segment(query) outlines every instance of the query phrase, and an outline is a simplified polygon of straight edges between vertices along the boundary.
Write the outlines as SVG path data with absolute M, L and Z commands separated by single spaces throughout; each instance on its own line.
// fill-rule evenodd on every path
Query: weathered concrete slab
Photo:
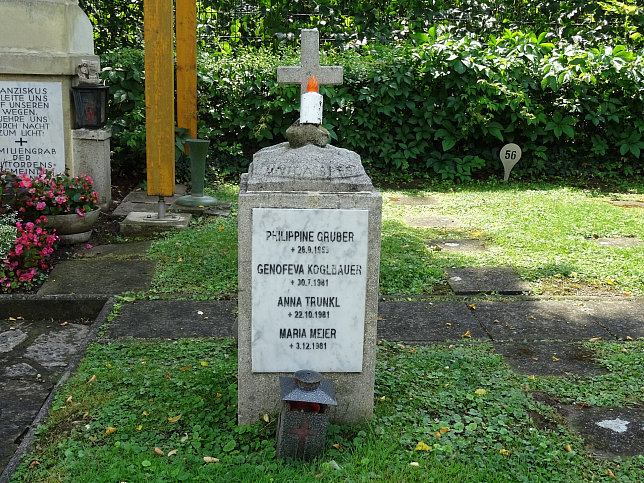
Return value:
M 13 349 L 27 339 L 28 335 L 20 329 L 16 329 L 12 327 L 10 330 L 6 330 L 0 333 L 0 353 L 4 353 L 12 351 Z
M 578 406 L 563 406 L 557 409 L 576 432 L 584 439 L 587 449 L 598 456 L 611 459 L 618 456 L 624 457 L 629 456 L 644 455 L 644 408 L 640 407 L 632 408 L 618 408 L 598 407 L 582 408 Z
M 430 239 L 425 242 L 430 249 L 437 249 L 441 251 L 452 252 L 483 252 L 488 251 L 488 249 L 483 241 L 475 239 Z
M 616 206 L 618 206 L 628 208 L 644 208 L 644 200 L 614 200 L 609 202 L 610 203 Z
M 546 340 L 580 341 L 600 337 L 604 340 L 612 340 L 616 339 L 607 330 L 600 325 L 574 301 L 517 301 L 508 303 L 488 302 L 481 302 L 475 303 L 474 315 L 494 341 L 515 340 L 535 341 Z
M 607 238 L 598 238 L 593 240 L 599 245 L 611 247 L 623 248 L 627 248 L 644 245 L 644 241 L 638 238 L 634 237 L 609 237 Z
M 236 317 L 237 302 L 228 300 L 218 301 L 168 300 L 145 301 L 141 300 L 124 304 L 118 316 L 111 321 L 105 337 L 109 339 L 115 339 L 128 337 L 141 338 L 170 338 L 193 337 L 228 337 L 232 335 L 231 328 L 235 321 Z
M 626 297 L 621 297 L 617 298 L 606 298 L 583 302 L 583 310 L 590 315 L 597 322 L 608 330 L 612 335 L 621 340 L 628 340 L 629 337 L 633 339 L 644 337 L 644 299 L 634 299 Z
M 54 385 L 50 382 L 6 380 L 0 379 L 0 416 L 0 469 L 5 467 L 18 447 L 20 440 L 31 424 Z
M 409 344 L 423 344 L 468 339 L 490 339 L 465 304 L 460 302 L 387 302 L 379 304 L 378 338 L 394 342 L 403 342 Z
M 398 205 L 411 206 L 436 206 L 440 205 L 440 201 L 432 196 L 414 196 L 412 197 L 387 197 L 388 201 Z
M 151 239 L 142 241 L 94 246 L 89 249 L 85 248 L 78 253 L 76 257 L 83 258 L 112 258 L 135 259 L 145 257 L 152 243 Z
M 429 216 L 427 217 L 404 217 L 403 221 L 408 225 L 419 228 L 457 228 L 462 226 L 461 221 L 451 216 Z
M 149 260 L 128 260 L 103 258 L 105 259 L 69 260 L 59 263 L 50 274 L 48 279 L 38 291 L 38 295 L 65 294 L 118 294 L 129 291 L 143 291 L 149 289 L 157 261 Z
M 564 376 L 572 374 L 580 374 L 586 376 L 605 374 L 607 370 L 593 360 L 593 352 L 577 343 L 548 341 L 544 342 L 533 342 L 514 341 L 510 342 L 494 342 L 495 349 L 515 372 L 527 375 L 554 376 Z
M 41 366 L 47 368 L 66 367 L 71 356 L 77 352 L 87 337 L 89 330 L 88 326 L 80 324 L 67 323 L 59 329 L 48 331 L 39 335 L 27 348 L 24 352 L 23 357 L 35 362 Z
M 447 270 L 447 279 L 448 283 L 454 292 L 459 295 L 468 295 L 480 293 L 496 293 L 508 295 L 519 294 L 530 291 L 529 285 L 522 280 L 511 268 L 505 267 L 473 267 L 471 268 L 457 268 Z

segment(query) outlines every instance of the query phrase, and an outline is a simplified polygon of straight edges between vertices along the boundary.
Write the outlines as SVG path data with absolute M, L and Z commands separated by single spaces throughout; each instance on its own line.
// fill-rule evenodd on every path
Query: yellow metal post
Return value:
M 174 195 L 175 177 L 174 138 L 174 68 L 172 19 L 173 15 L 173 0 L 144 0 L 145 71 L 146 129 L 147 195 L 170 196 Z
M 196 41 L 196 0 L 176 0 L 176 43 L 177 65 L 177 126 L 188 129 L 192 138 L 197 138 L 197 82 L 196 59 L 197 54 Z

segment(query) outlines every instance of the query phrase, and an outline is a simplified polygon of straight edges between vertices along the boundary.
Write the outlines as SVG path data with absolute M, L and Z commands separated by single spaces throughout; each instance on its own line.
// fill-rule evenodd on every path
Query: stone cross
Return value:
M 319 31 L 316 29 L 303 29 L 301 32 L 301 66 L 280 66 L 277 70 L 277 79 L 278 83 L 291 84 L 300 84 L 302 94 L 307 93 L 307 85 L 311 76 L 315 76 L 319 85 L 340 85 L 343 81 L 343 70 L 342 66 L 320 66 L 319 61 Z

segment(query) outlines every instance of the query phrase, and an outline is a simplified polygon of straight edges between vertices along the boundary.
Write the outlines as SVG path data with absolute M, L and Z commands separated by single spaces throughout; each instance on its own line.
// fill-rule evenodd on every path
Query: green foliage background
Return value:
M 302 27 L 317 26 L 326 42 L 322 63 L 343 65 L 345 74 L 343 86 L 321 89 L 325 97 L 325 127 L 331 131 L 335 144 L 357 151 L 369 171 L 393 180 L 427 176 L 457 181 L 500 174 L 499 150 L 508 141 L 521 145 L 524 156 L 513 172 L 515 176 L 597 176 L 605 179 L 642 175 L 641 151 L 644 147 L 644 74 L 643 9 L 625 2 L 434 2 L 390 0 L 368 9 L 357 2 L 320 1 L 316 2 L 252 1 L 237 7 L 231 2 L 200 2 L 199 103 L 199 136 L 211 139 L 211 166 L 227 176 L 245 171 L 253 153 L 265 146 L 283 141 L 286 128 L 297 118 L 298 87 L 276 84 L 276 67 L 299 62 L 297 34 Z M 134 169 L 143 167 L 145 130 L 143 53 L 135 48 L 112 48 L 102 55 L 105 79 L 111 87 L 110 119 L 114 130 L 115 165 Z M 104 26 L 138 18 L 138 10 L 129 4 L 110 16 L 100 17 L 97 9 L 93 20 Z M 132 22 L 122 44 L 141 42 L 136 22 Z M 93 6 L 121 5 L 121 0 L 91 2 Z

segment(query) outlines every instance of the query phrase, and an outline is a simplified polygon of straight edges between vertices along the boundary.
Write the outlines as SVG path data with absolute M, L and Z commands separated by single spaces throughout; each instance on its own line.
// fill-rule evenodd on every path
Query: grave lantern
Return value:
M 97 84 L 82 83 L 72 87 L 75 111 L 78 128 L 84 128 L 95 129 L 103 127 L 106 121 L 106 96 L 108 87 L 103 85 Z
M 280 377 L 280 387 L 282 403 L 282 407 L 279 417 L 277 435 L 277 456 L 308 460 L 312 459 L 321 454 L 324 448 L 328 423 L 328 407 L 337 405 L 332 380 L 324 379 L 320 373 L 309 370 L 302 370 L 295 372 L 294 377 Z

